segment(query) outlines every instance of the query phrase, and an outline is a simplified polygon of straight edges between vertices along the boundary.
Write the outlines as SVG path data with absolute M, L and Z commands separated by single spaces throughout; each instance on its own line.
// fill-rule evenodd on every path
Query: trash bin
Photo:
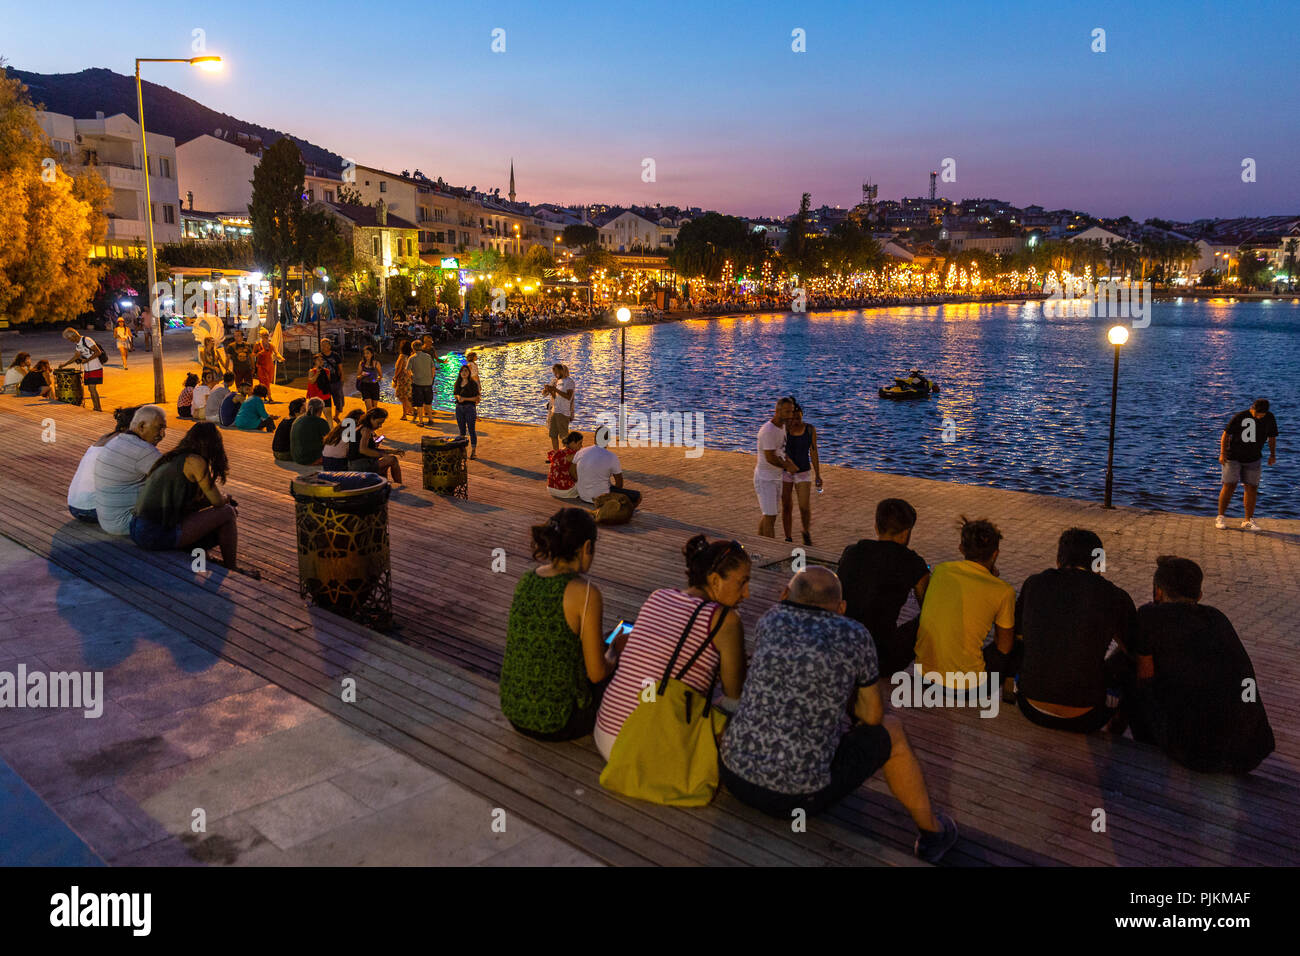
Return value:
M 301 594 L 317 606 L 381 629 L 391 624 L 391 578 L 387 504 L 391 489 L 388 480 L 380 475 L 362 472 L 318 472 L 292 480 L 290 490 L 296 502 L 296 522 Z
M 423 470 L 423 488 L 445 495 L 468 499 L 468 479 L 466 450 L 469 444 L 468 437 L 445 437 L 423 436 L 421 441 Z
M 83 377 L 81 370 L 74 368 L 59 368 L 54 370 L 55 384 L 55 396 L 58 401 L 81 406 L 84 402 Z

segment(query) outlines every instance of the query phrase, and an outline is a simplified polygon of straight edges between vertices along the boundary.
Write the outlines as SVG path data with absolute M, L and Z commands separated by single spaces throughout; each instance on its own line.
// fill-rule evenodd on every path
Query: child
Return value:
M 186 377 L 183 388 L 177 400 L 178 418 L 189 420 L 193 418 L 192 411 L 196 389 L 199 385 L 199 377 L 193 373 L 189 373 Z M 206 392 L 204 397 L 206 401 Z

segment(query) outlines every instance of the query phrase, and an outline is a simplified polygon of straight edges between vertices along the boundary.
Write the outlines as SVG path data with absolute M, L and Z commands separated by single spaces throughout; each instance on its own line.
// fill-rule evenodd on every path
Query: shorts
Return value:
M 887 729 L 882 725 L 857 724 L 841 738 L 830 765 L 831 782 L 820 790 L 806 794 L 786 794 L 754 784 L 731 772 L 723 762 L 718 761 L 721 783 L 742 802 L 766 814 L 789 821 L 794 810 L 803 809 L 809 817 L 825 811 L 856 790 L 889 760 L 892 750 L 892 742 Z
M 781 480 L 783 484 L 800 483 L 811 483 L 813 479 L 813 472 L 810 468 L 809 470 L 803 471 L 793 474 L 786 472 L 783 473 Z
M 83 384 L 88 385 L 98 385 L 103 383 L 103 368 L 92 371 L 85 371 L 83 374 Z
M 775 516 L 779 513 L 782 481 L 778 478 L 774 479 L 768 479 L 755 475 L 754 484 L 761 512 L 765 516 Z
M 548 436 L 552 438 L 562 439 L 566 437 L 570 430 L 570 424 L 571 418 L 556 412 L 551 412 L 548 416 L 547 424 L 548 426 Z
M 1232 484 L 1241 483 L 1253 487 L 1259 485 L 1262 469 L 1262 458 L 1253 462 L 1241 462 L 1230 460 L 1224 463 L 1222 467 L 1222 480 L 1224 484 Z
M 69 505 L 68 510 L 73 517 L 80 521 L 91 523 L 97 523 L 98 519 L 96 509 L 82 509 Z
M 433 389 L 432 385 L 421 385 L 411 384 L 411 404 L 416 407 L 431 406 L 433 394 Z
M 366 381 L 358 381 L 357 384 L 358 391 L 362 398 L 369 401 L 376 402 L 380 402 L 380 387 L 378 383 Z
M 136 515 L 132 517 L 130 528 L 130 536 L 135 543 L 146 550 L 177 550 L 181 531 L 180 526 L 168 527 Z
M 1022 692 L 1017 694 L 1017 703 L 1023 715 L 1034 724 L 1047 728 L 1079 733 L 1091 733 L 1099 730 L 1106 725 L 1115 714 L 1115 709 L 1105 706 L 1099 706 L 1079 716 L 1066 718 L 1048 714 L 1034 707 Z
M 322 470 L 329 471 L 344 471 L 348 470 L 348 463 L 347 459 L 328 456 L 322 456 L 321 463 Z
M 578 498 L 578 490 L 576 484 L 568 489 L 563 489 L 548 485 L 546 490 L 554 497 L 560 499 L 574 499 Z
M 40 393 L 35 391 L 24 390 L 20 389 L 18 392 L 19 397 L 39 397 Z
M 359 459 L 352 459 L 347 462 L 347 469 L 351 471 L 360 472 L 376 473 L 378 470 L 378 459 L 370 458 L 363 458 Z

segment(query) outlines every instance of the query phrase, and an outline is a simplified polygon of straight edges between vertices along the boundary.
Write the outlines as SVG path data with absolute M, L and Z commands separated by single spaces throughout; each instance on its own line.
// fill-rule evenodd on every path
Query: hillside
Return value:
M 300 147 L 306 162 L 339 170 L 343 162 L 339 155 L 287 133 L 245 121 L 211 109 L 192 99 L 158 84 L 144 81 L 142 86 L 147 125 L 150 131 L 174 137 L 179 144 L 199 135 L 219 129 L 259 136 L 266 147 L 286 136 Z M 102 68 L 91 68 L 76 73 L 44 74 L 6 68 L 7 75 L 17 78 L 29 88 L 32 101 L 46 110 L 82 118 L 93 118 L 98 110 L 107 116 L 124 113 L 134 119 L 138 114 L 134 78 Z

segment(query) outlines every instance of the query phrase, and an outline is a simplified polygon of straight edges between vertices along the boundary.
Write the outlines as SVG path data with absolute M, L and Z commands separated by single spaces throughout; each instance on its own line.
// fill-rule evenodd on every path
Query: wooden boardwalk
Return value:
M 548 746 L 515 735 L 498 712 L 496 686 L 511 592 L 529 563 L 527 527 L 557 507 L 543 488 L 547 443 L 537 428 L 484 421 L 480 430 L 480 461 L 471 463 L 470 501 L 438 498 L 419 489 L 418 454 L 407 457 L 407 488 L 390 502 L 395 630 L 384 635 L 304 605 L 298 594 L 290 478 L 298 471 L 272 461 L 266 435 L 225 432 L 232 465 L 231 493 L 239 500 L 241 561 L 263 570 L 260 583 L 221 570 L 192 574 L 187 555 L 145 552 L 68 518 L 65 490 L 84 448 L 107 427 L 108 417 L 69 407 L 0 398 L 0 430 L 6 452 L 0 475 L 0 532 L 189 635 L 195 642 L 289 690 L 604 861 L 619 864 L 910 864 L 911 823 L 877 778 L 804 834 L 753 813 L 726 794 L 704 811 L 673 811 L 611 796 L 596 782 L 601 762 L 590 742 Z M 813 556 L 830 560 L 866 530 L 877 498 L 901 493 L 922 513 L 915 544 L 931 562 L 954 557 L 954 517 L 962 509 L 992 516 L 1007 533 L 1002 574 L 1015 583 L 1051 562 L 1059 529 L 1080 522 L 1102 533 L 1115 580 L 1144 601 L 1156 553 L 1185 552 L 1207 566 L 1206 599 L 1232 616 L 1252 654 L 1279 748 L 1249 779 L 1195 775 L 1131 740 L 1066 735 L 1031 726 L 1012 706 L 993 720 L 958 710 L 907 711 L 902 717 L 937 803 L 956 817 L 964 837 L 946 862 L 957 865 L 1287 864 L 1300 861 L 1297 632 L 1300 526 L 1263 537 L 1200 531 L 1202 519 L 1121 511 L 1023 494 L 827 468 L 827 494 L 818 498 Z M 593 574 L 606 596 L 608 623 L 634 615 L 650 589 L 683 582 L 681 546 L 697 530 L 738 538 L 767 565 L 789 557 L 789 546 L 746 534 L 755 522 L 748 456 L 710 451 L 694 461 L 671 449 L 620 450 L 630 483 L 646 492 L 645 507 L 631 526 L 601 530 Z M 748 630 L 778 595 L 787 574 L 759 568 L 741 613 Z M 421 431 L 390 421 L 390 443 L 416 449 Z M 357 679 L 357 703 L 339 699 L 343 677 Z M 57 441 L 41 442 L 42 420 L 55 420 Z M 491 571 L 496 548 L 507 554 L 507 573 Z M 183 423 L 173 421 L 164 449 L 177 439 Z M 1105 832 L 1094 831 L 1097 809 L 1105 810 Z

